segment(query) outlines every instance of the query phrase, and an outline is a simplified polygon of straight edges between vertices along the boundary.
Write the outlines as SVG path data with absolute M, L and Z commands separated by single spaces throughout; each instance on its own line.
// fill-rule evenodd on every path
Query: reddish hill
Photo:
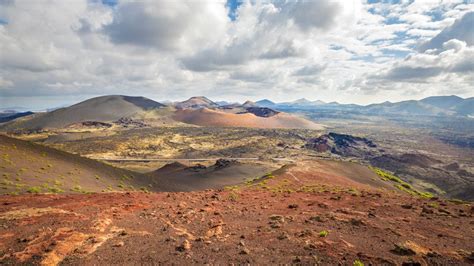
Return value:
M 323 126 L 312 122 L 303 118 L 298 117 L 284 113 L 279 113 L 270 117 L 263 117 L 250 113 L 236 114 L 203 108 L 196 110 L 191 109 L 177 110 L 173 118 L 181 122 L 203 126 L 243 127 L 264 128 L 298 128 L 319 129 L 323 129 Z

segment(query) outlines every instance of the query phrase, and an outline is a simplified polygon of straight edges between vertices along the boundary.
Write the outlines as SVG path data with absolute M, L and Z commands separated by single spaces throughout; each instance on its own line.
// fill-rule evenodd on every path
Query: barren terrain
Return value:
M 0 229 L 0 258 L 4 264 L 32 263 L 50 264 L 80 264 L 85 265 L 108 264 L 167 263 L 187 264 L 194 263 L 253 263 L 340 264 L 351 265 L 355 262 L 368 264 L 409 265 L 468 265 L 473 263 L 474 238 L 473 205 L 437 199 L 423 199 L 401 194 L 383 186 L 376 188 L 375 184 L 361 183 L 339 174 L 327 176 L 326 167 L 310 172 L 297 166 L 289 166 L 271 176 L 222 190 L 212 190 L 182 193 L 107 193 L 87 195 L 42 195 L 4 196 L 0 199 L 0 220 L 3 225 Z M 362 182 L 380 182 L 369 178 L 363 178 Z

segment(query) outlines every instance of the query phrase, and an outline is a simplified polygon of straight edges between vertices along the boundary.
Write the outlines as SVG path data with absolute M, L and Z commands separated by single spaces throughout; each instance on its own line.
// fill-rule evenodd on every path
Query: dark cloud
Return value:
M 217 32 L 222 29 L 229 18 L 225 15 L 225 7 L 223 3 L 217 3 L 209 2 L 205 3 L 189 1 L 184 2 L 160 1 L 139 1 L 137 2 L 119 2 L 114 13 L 113 22 L 105 26 L 103 31 L 110 39 L 113 43 L 120 44 L 128 44 L 148 47 L 165 50 L 170 50 L 181 48 L 180 46 L 198 46 L 203 42 L 210 40 L 217 36 Z
M 330 1 L 299 1 L 297 2 L 288 2 L 282 5 L 283 12 L 287 14 L 288 18 L 292 19 L 298 27 L 304 31 L 308 31 L 314 29 L 320 29 L 325 30 L 330 28 L 336 24 L 336 18 L 341 7 L 337 3 Z
M 420 46 L 420 51 L 424 52 L 429 49 L 441 49 L 444 43 L 452 39 L 456 39 L 464 41 L 468 45 L 474 45 L 474 30 L 473 32 L 474 24 L 474 12 L 469 12 L 464 15 L 461 19 L 455 21 L 454 24 L 446 28 L 437 35 L 427 42 Z
M 110 38 L 111 42 L 122 44 L 131 44 L 143 46 L 151 46 L 159 48 L 169 49 L 173 47 L 175 42 L 179 39 L 186 26 L 185 20 L 172 20 L 173 17 L 159 16 L 147 11 L 145 4 L 141 2 L 136 2 L 132 3 L 125 3 L 120 5 L 115 13 L 113 23 L 105 27 L 104 31 Z
M 399 66 L 401 67 L 396 67 L 390 70 L 384 78 L 397 81 L 409 80 L 420 79 L 424 79 L 436 76 L 443 72 L 443 68 L 439 67 L 419 67 L 403 66 Z
M 316 65 L 305 66 L 295 71 L 293 75 L 298 76 L 308 76 L 317 75 L 324 71 L 325 70 L 327 66 L 326 65 L 322 65 L 314 64 Z
M 465 74 L 469 73 L 474 72 L 474 52 L 471 52 L 470 54 L 465 57 L 460 61 L 455 63 L 449 70 L 451 72 Z
M 251 56 L 252 50 L 240 49 L 244 47 L 241 45 L 237 45 L 232 47 L 227 48 L 224 50 L 210 49 L 206 49 L 199 52 L 191 56 L 187 57 L 181 59 L 181 62 L 186 69 L 191 70 L 197 72 L 204 72 L 222 69 L 228 66 L 238 65 L 250 60 Z

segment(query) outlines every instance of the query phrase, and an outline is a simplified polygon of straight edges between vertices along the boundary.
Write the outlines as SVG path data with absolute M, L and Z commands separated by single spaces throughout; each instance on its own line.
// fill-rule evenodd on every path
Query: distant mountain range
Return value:
M 232 104 L 220 105 L 203 96 L 192 97 L 186 101 L 171 103 L 166 105 L 144 97 L 137 97 L 118 95 L 108 95 L 89 99 L 71 106 L 47 112 L 21 115 L 10 113 L 5 117 L 14 117 L 10 119 L 5 118 L 0 130 L 10 131 L 15 130 L 38 130 L 56 128 L 72 128 L 76 129 L 94 127 L 110 128 L 114 126 L 127 128 L 134 127 L 149 127 L 170 126 L 182 124 L 217 127 L 243 127 L 266 128 L 295 128 L 322 129 L 322 126 L 301 117 L 278 111 L 265 107 L 260 107 L 249 101 L 243 104 Z M 15 114 L 18 118 L 14 119 Z
M 77 127 L 79 122 L 85 125 L 100 125 L 92 122 L 99 122 L 114 123 L 122 125 L 160 126 L 181 123 L 203 126 L 257 127 L 266 128 L 305 128 L 322 129 L 320 125 L 292 114 L 299 111 L 322 111 L 326 113 L 347 113 L 382 116 L 453 116 L 474 118 L 474 98 L 463 98 L 456 96 L 437 96 L 429 97 L 419 100 L 411 100 L 392 103 L 387 101 L 382 103 L 366 105 L 348 104 L 342 104 L 335 102 L 311 101 L 303 98 L 290 102 L 276 103 L 266 99 L 255 102 L 249 101 L 243 103 L 215 102 L 203 96 L 197 96 L 181 102 L 169 102 L 165 104 L 143 97 L 137 97 L 118 95 L 111 95 L 93 98 L 68 107 L 56 109 L 48 112 L 35 113 L 29 112 L 16 112 L 8 109 L 0 113 L 0 128 L 8 130 L 27 129 L 62 128 L 72 126 Z
M 385 115 L 414 115 L 437 116 L 450 116 L 450 115 L 474 117 L 474 97 L 464 99 L 455 95 L 451 96 L 435 96 L 429 97 L 419 100 L 411 100 L 392 103 L 387 101 L 382 103 L 366 105 L 348 104 L 340 104 L 336 102 L 326 103 L 322 101 L 310 101 L 305 98 L 290 102 L 276 103 L 266 99 L 255 102 L 257 106 L 272 108 L 279 110 L 289 110 L 300 109 L 304 110 L 313 109 L 320 109 L 353 111 L 370 114 Z

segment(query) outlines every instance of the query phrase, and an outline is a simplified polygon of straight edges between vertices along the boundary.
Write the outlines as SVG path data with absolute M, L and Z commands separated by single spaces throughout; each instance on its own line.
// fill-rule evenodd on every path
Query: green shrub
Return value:
M 325 237 L 330 233 L 328 231 L 324 230 L 318 233 L 319 237 Z
M 75 185 L 71 190 L 71 191 L 76 192 L 81 192 L 79 193 L 83 192 L 83 190 L 81 186 L 79 185 Z
M 364 266 L 364 263 L 359 260 L 355 260 L 353 264 L 353 266 Z
M 234 201 L 234 202 L 238 200 L 239 196 L 238 194 L 232 191 L 233 192 L 229 193 L 229 199 L 230 201 Z
M 29 193 L 33 193 L 38 194 L 36 193 L 41 193 L 41 187 L 37 186 L 34 186 L 27 189 L 28 194 Z
M 57 187 L 50 187 L 49 190 L 49 192 L 54 193 L 62 193 L 65 191 Z

